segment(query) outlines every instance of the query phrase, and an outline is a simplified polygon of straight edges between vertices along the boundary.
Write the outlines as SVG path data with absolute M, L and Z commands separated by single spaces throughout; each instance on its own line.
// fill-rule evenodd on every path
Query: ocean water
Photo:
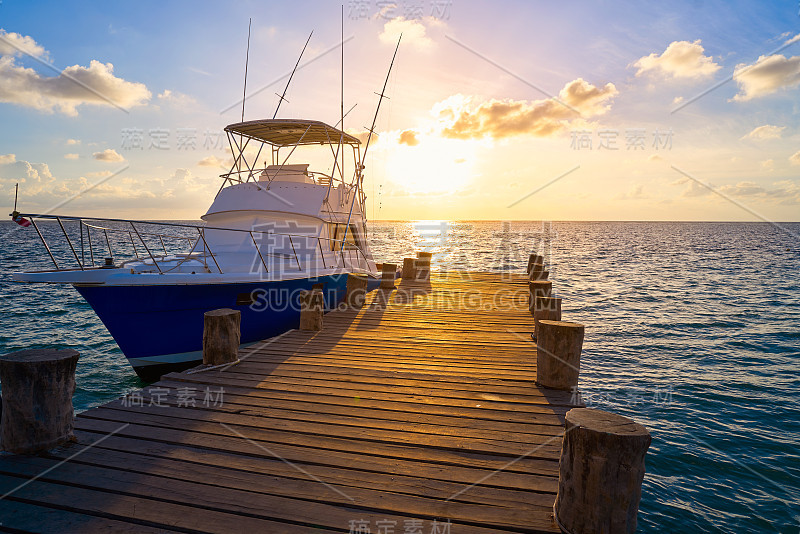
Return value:
M 645 425 L 652 433 L 639 516 L 639 532 L 800 532 L 800 253 L 800 224 L 624 222 L 379 222 L 371 225 L 373 249 L 377 260 L 397 261 L 421 249 L 433 251 L 433 268 L 523 272 L 530 252 L 545 253 L 555 290 L 563 299 L 563 317 L 587 325 L 581 367 L 580 392 L 587 405 L 626 415 Z M 143 386 L 93 312 L 70 287 L 13 284 L 8 274 L 21 268 L 50 267 L 33 229 L 0 222 L 0 293 L 6 310 L 0 315 L 0 352 L 37 347 L 73 347 L 81 352 L 74 403 L 81 411 Z M 70 254 L 63 242 L 55 245 L 57 260 Z

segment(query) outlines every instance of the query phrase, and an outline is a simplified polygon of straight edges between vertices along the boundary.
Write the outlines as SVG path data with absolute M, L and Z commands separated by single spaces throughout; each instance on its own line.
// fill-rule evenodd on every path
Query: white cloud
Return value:
M 781 89 L 786 89 L 794 87 L 800 84 L 800 56 L 795 56 L 788 58 L 780 54 L 768 56 L 760 56 L 754 64 L 750 65 L 741 64 L 737 65 L 734 71 L 734 78 L 738 85 L 740 92 L 732 98 L 736 101 L 746 101 L 774 93 Z
M 0 155 L 0 165 L 3 165 L 12 163 L 16 162 L 16 158 L 15 154 L 8 154 L 4 155 Z
M 638 68 L 635 76 L 641 76 L 647 73 L 660 75 L 666 78 L 700 79 L 710 77 L 722 67 L 716 64 L 711 56 L 704 55 L 705 51 L 699 39 L 693 42 L 685 41 L 673 41 L 661 55 L 654 53 L 636 60 L 633 66 Z
M 167 89 L 162 92 L 163 93 L 156 95 L 159 101 L 176 106 L 185 106 L 195 104 L 196 100 L 191 96 L 178 92 Z
M 774 139 L 779 139 L 786 126 L 780 127 L 772 125 L 763 125 L 753 129 L 752 131 L 741 138 L 742 140 L 747 139 L 765 140 Z
M 800 33 L 789 39 L 784 43 L 784 47 L 792 44 L 796 42 L 800 41 Z
M 50 112 L 57 110 L 65 114 L 73 116 L 77 115 L 77 106 L 83 105 L 118 106 L 125 108 L 143 105 L 151 98 L 151 94 L 144 84 L 131 82 L 114 76 L 112 64 L 92 60 L 89 67 L 76 65 L 65 68 L 58 76 L 50 77 L 43 76 L 32 69 L 20 66 L 15 63 L 13 56 L 1 56 L 0 61 L 0 102 L 7 102 Z
M 66 153 L 68 154 L 64 154 L 64 158 L 70 160 L 75 160 L 79 159 L 79 154 L 75 153 Z
M 604 86 L 595 86 L 579 78 L 566 84 L 558 96 L 559 100 L 552 99 L 532 101 L 498 100 L 493 99 L 473 106 L 470 98 L 460 95 L 454 95 L 434 105 L 432 111 L 439 120 L 443 137 L 462 139 L 490 137 L 497 139 L 519 135 L 530 135 L 541 137 L 555 135 L 569 126 L 571 120 L 582 119 L 602 115 L 610 109 L 610 101 L 619 93 L 613 83 L 608 83 Z
M 429 50 L 433 45 L 433 41 L 426 35 L 426 26 L 418 20 L 410 20 L 403 17 L 397 17 L 385 23 L 382 32 L 378 35 L 381 42 L 392 45 L 396 45 L 398 39 L 402 33 L 402 43 L 411 45 L 413 47 L 420 50 Z
M 644 192 L 643 187 L 640 183 L 639 185 L 633 185 L 628 192 L 617 195 L 616 199 L 623 200 L 638 200 L 647 199 L 651 197 Z
M 768 160 L 761 161 L 760 164 L 761 168 L 766 171 L 773 171 L 774 169 L 774 160 L 772 159 L 766 159 Z
M 200 160 L 197 164 L 198 166 L 207 167 L 214 167 L 225 168 L 225 162 L 221 159 L 216 156 L 212 155 L 204 158 Z
M 113 149 L 107 149 L 101 152 L 97 152 L 93 153 L 93 158 L 96 160 L 106 162 L 121 162 L 125 161 L 124 157 L 118 153 Z
M 26 197 L 31 195 L 35 195 L 49 188 L 49 187 L 55 179 L 46 163 L 32 163 L 22 160 L 17 160 L 12 153 L 12 158 L 8 158 L 0 169 L 0 182 L 5 182 L 11 184 L 18 182 Z
M 36 43 L 34 39 L 28 36 L 24 36 L 13 32 L 8 32 L 0 28 L 0 56 L 20 56 L 24 54 L 28 54 L 35 57 L 42 57 L 47 55 L 46 50 L 40 45 Z
M 800 165 L 800 151 L 798 151 L 788 158 L 791 164 L 794 165 Z
M 81 144 L 81 142 L 80 140 L 72 139 L 68 139 L 66 142 L 67 145 L 77 145 Z

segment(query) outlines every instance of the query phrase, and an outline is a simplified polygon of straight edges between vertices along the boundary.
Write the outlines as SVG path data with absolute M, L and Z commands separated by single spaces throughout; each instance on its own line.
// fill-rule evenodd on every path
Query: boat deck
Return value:
M 37 457 L 0 455 L 0 530 L 49 531 L 265 532 L 274 533 L 339 532 L 394 534 L 558 532 L 552 517 L 565 412 L 575 405 L 570 392 L 544 391 L 534 385 L 536 357 L 525 275 L 454 272 L 433 274 L 430 282 L 399 281 L 396 291 L 375 290 L 362 310 L 337 310 L 326 315 L 322 332 L 293 331 L 240 350 L 241 362 L 228 368 L 166 375 L 161 381 L 125 398 L 85 411 L 76 418 L 76 442 Z

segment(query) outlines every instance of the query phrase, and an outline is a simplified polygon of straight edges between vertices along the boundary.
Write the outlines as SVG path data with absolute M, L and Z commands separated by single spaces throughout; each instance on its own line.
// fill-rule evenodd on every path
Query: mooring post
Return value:
M 227 308 L 223 308 L 209 311 L 204 313 L 203 345 L 203 363 L 214 366 L 233 362 L 238 359 L 238 352 L 241 339 L 241 315 L 240 311 Z
M 426 252 L 417 252 L 416 271 L 416 276 L 418 280 L 430 280 L 430 273 L 432 253 Z
M 310 291 L 303 291 L 300 298 L 301 308 L 299 330 L 304 330 L 317 331 L 321 330 L 323 326 L 324 300 L 323 292 L 319 289 L 313 289 Z
M 547 280 L 549 276 L 549 272 L 546 267 L 543 263 L 534 263 L 529 265 L 529 270 L 528 272 L 529 280 Z
M 548 320 L 542 320 L 538 323 L 537 346 L 537 353 L 536 384 L 541 387 L 563 390 L 573 391 L 577 388 L 580 369 L 580 359 L 584 334 L 584 325 L 578 323 Z
M 546 271 L 538 271 L 530 273 L 529 278 L 529 280 L 533 281 L 538 280 L 548 280 L 549 276 L 549 271 L 544 270 Z
M 382 275 L 380 287 L 382 289 L 392 289 L 395 287 L 395 283 L 397 267 L 395 264 L 387 263 L 382 264 Z
M 402 280 L 412 280 L 416 279 L 416 264 L 417 260 L 414 258 L 404 258 L 403 262 L 403 266 L 401 276 Z
M 535 300 L 538 297 L 550 297 L 552 293 L 552 282 L 545 280 L 534 280 L 529 282 L 529 310 L 533 315 Z
M 583 408 L 575 408 L 566 413 L 565 432 L 559 466 L 559 486 L 554 508 L 556 522 L 562 531 L 573 534 L 585 534 L 601 532 L 613 534 L 618 533 L 632 534 L 636 530 L 638 509 L 641 496 L 641 487 L 645 471 L 645 456 L 652 439 L 647 429 L 629 418 L 599 410 Z
M 533 298 L 534 304 L 533 308 L 534 330 L 534 337 L 538 339 L 538 333 L 540 321 L 545 320 L 561 321 L 562 315 L 562 298 L 559 297 L 541 296 Z
M 544 256 L 537 254 L 530 254 L 529 257 L 526 272 L 530 274 L 532 267 L 533 264 L 544 264 Z
M 73 438 L 74 414 L 72 399 L 75 389 L 75 373 L 79 354 L 76 350 L 30 349 L 15 352 L 0 356 L 0 383 L 2 387 L 2 414 L 0 418 L 0 449 L 17 454 L 30 454 L 53 448 Z
M 350 273 L 348 276 L 346 284 L 346 293 L 344 303 L 346 307 L 360 308 L 364 305 L 366 298 L 366 293 L 368 282 L 367 276 Z

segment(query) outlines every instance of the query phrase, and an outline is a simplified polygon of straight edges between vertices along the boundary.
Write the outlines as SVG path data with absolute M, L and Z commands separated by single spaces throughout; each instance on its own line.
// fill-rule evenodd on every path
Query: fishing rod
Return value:
M 251 28 L 252 18 L 249 19 L 247 44 L 246 59 L 243 93 L 242 110 L 241 122 L 244 122 L 245 109 L 246 95 L 246 86 L 248 70 L 249 58 L 249 48 L 250 42 Z
M 390 75 L 402 37 L 402 33 L 399 38 L 387 73 L 382 91 L 379 95 L 379 99 L 374 117 L 363 155 L 360 162 L 365 162 L 372 134 L 373 135 L 375 126 L 382 101 L 386 97 L 385 93 Z M 357 191 L 354 193 L 349 212 L 344 236 L 342 240 L 340 251 L 343 250 L 356 198 L 356 192 L 361 194 L 358 196 L 363 196 L 362 186 L 363 182 L 363 175 L 361 171 L 364 167 L 363 163 L 359 163 Z
M 313 34 L 313 29 L 304 46 L 293 70 L 289 78 L 285 87 L 282 95 L 278 95 L 275 93 L 279 97 L 279 101 L 272 119 L 275 119 L 279 110 L 281 104 L 285 99 L 285 95 L 287 91 L 294 74 L 297 69 L 304 52 Z

